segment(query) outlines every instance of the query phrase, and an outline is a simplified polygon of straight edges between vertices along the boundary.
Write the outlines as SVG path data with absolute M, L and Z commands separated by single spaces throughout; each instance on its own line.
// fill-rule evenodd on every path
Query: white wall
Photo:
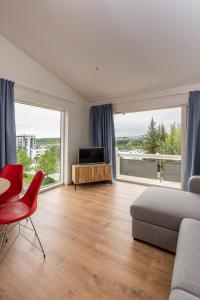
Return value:
M 188 105 L 189 91 L 200 90 L 200 83 L 195 83 L 197 84 L 179 86 L 169 89 L 153 91 L 152 92 L 137 94 L 133 94 L 116 97 L 100 99 L 96 101 L 93 105 L 103 104 L 108 103 L 113 103 L 114 112 L 126 112 L 143 110 L 165 108 L 176 106 L 183 106 Z
M 196 89 L 200 89 L 200 84 L 196 85 L 183 86 L 171 89 L 165 90 L 155 91 L 151 93 L 137 94 L 128 95 L 117 97 L 102 99 L 95 102 L 95 105 L 107 103 L 112 103 L 114 112 L 127 112 L 145 110 L 167 108 L 175 106 L 184 106 L 188 104 L 189 91 L 195 90 Z
M 114 101 L 113 106 L 114 112 L 129 112 L 145 110 L 149 110 L 167 108 L 178 106 L 188 105 L 187 104 L 187 99 L 188 99 L 187 95 L 184 95 L 180 94 L 182 95 L 177 95 L 165 96 L 155 97 L 147 99 L 143 99 L 128 101 L 121 102 L 115 103 Z
M 88 102 L 84 100 L 81 96 L 72 89 L 57 78 L 51 73 L 22 51 L 9 41 L 0 35 L 0 77 L 9 79 L 16 82 L 15 89 L 15 100 L 27 103 L 49 107 L 63 109 L 65 112 L 66 119 L 65 128 L 65 146 L 64 179 L 65 183 L 71 183 L 71 164 L 77 161 L 77 152 L 79 147 L 88 146 L 89 118 L 89 107 Z

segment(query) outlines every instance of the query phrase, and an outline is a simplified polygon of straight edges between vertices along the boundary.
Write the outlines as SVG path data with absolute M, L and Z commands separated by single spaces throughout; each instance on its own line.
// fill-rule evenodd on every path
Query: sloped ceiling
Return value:
M 15 44 L 86 98 L 92 100 L 135 93 L 146 92 L 166 88 L 174 87 L 179 85 L 200 82 L 200 0 L 194 0 L 16 0 L 0 0 L 0 33 Z

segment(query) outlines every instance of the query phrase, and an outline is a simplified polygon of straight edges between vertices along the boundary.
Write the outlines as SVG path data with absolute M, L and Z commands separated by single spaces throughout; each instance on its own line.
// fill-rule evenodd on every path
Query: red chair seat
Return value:
M 29 216 L 30 211 L 30 207 L 26 204 L 20 201 L 16 201 L 16 202 L 7 203 L 7 204 L 0 207 L 0 224 L 2 224 L 13 223 L 21 220 L 24 219 Z
M 22 192 L 23 182 L 23 165 L 19 164 L 7 164 L 0 172 L 0 177 L 4 178 L 10 181 L 10 186 L 8 190 L 2 194 L 0 196 L 0 205 L 5 203 L 8 202 L 16 200 L 16 197 Z
M 9 190 L 4 193 L 0 195 L 0 205 L 5 203 L 9 201 L 10 202 L 17 200 L 18 195 L 19 197 L 19 192 L 18 190 L 14 191 L 16 190 Z

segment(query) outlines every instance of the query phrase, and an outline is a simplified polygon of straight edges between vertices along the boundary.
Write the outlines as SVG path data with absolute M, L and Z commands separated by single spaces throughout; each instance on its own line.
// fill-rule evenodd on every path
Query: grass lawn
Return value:
M 27 173 L 26 173 L 23 179 L 25 184 L 30 184 L 30 183 L 32 180 L 34 176 L 34 175 Z
M 50 177 L 45 177 L 43 182 L 42 186 L 45 186 L 58 183 L 58 181 Z M 26 173 L 23 179 L 24 179 L 24 184 L 28 184 L 26 185 L 30 184 L 34 176 L 33 174 L 27 173 Z

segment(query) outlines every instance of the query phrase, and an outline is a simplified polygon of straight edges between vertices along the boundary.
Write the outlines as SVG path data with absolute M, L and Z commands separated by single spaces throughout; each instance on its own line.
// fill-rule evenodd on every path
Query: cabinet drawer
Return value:
M 103 181 L 112 180 L 112 166 L 109 164 L 96 164 L 92 165 L 72 165 L 72 180 L 74 184 L 78 184 L 94 182 Z
M 110 175 L 112 174 L 111 171 L 111 165 L 96 165 L 94 168 L 94 180 L 97 181 L 111 180 L 112 176 Z
M 83 166 L 85 167 L 80 167 L 76 169 L 75 176 L 75 182 L 73 183 L 79 183 L 79 184 L 83 183 L 92 182 L 94 179 L 94 168 L 92 167 L 87 167 Z
M 105 172 L 106 181 L 107 180 L 112 180 L 112 166 L 110 165 L 106 165 Z

